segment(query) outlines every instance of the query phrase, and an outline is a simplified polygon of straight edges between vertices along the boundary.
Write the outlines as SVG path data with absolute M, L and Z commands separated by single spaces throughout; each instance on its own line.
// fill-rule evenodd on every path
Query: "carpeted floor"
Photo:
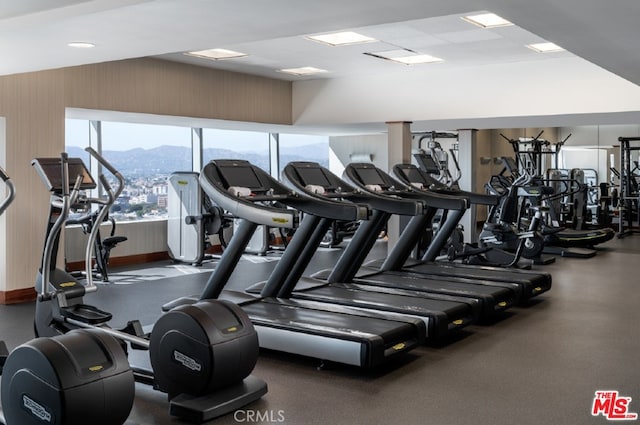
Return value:
M 640 412 L 640 307 L 636 262 L 640 257 L 640 236 L 608 242 L 595 258 L 587 260 L 560 258 L 552 265 L 540 268 L 553 274 L 553 289 L 525 308 L 512 308 L 501 321 L 485 326 L 472 326 L 452 340 L 419 348 L 393 364 L 369 371 L 333 364 L 319 370 L 319 360 L 273 352 L 262 351 L 254 374 L 268 382 L 270 392 L 260 401 L 212 422 L 216 424 L 262 423 L 313 424 L 492 424 L 605 424 L 607 418 L 590 415 L 595 392 L 599 390 L 617 390 L 621 396 L 631 397 L 629 412 Z M 178 266 L 167 262 L 153 264 L 143 268 L 114 270 L 111 285 L 101 285 L 98 295 L 91 295 L 92 302 L 114 313 L 116 327 L 134 315 L 145 324 L 151 324 L 160 315 L 160 304 L 180 296 L 198 293 L 202 288 L 215 262 L 200 267 Z M 183 422 L 168 416 L 165 396 L 137 383 L 137 398 L 128 424 L 178 424 Z M 33 305 L 0 306 L 0 332 L 10 348 L 32 337 Z M 229 287 L 241 289 L 266 277 L 275 264 L 277 256 L 261 260 L 247 256 L 232 278 Z M 312 271 L 330 266 L 340 252 L 335 250 L 322 250 L 315 255 Z M 375 251 L 379 254 L 386 248 L 381 242 Z

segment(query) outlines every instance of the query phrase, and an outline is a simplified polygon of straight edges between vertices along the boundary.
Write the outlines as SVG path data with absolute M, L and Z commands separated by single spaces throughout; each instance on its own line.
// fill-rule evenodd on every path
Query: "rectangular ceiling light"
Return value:
M 406 49 L 397 49 L 399 50 L 394 50 L 378 52 L 366 53 L 367 55 L 400 63 L 409 65 L 429 63 L 434 63 L 443 62 L 443 59 L 433 56 L 419 53 Z
M 215 48 L 217 49 L 212 49 L 197 51 L 191 51 L 184 54 L 187 55 L 213 60 L 219 60 L 239 58 L 248 56 L 247 54 L 225 49 Z
M 306 37 L 307 39 L 325 44 L 332 46 L 338 46 L 354 44 L 366 43 L 378 41 L 374 38 L 369 37 L 358 33 L 349 31 L 333 33 L 328 34 L 309 36 Z
M 305 76 L 329 72 L 326 70 L 308 66 L 305 67 L 281 69 L 280 68 L 279 72 L 290 74 L 298 76 Z
M 537 43 L 525 45 L 529 48 L 539 53 L 545 53 L 560 52 L 565 51 L 565 49 L 552 42 L 545 42 L 541 43 Z
M 507 20 L 495 14 L 491 13 L 485 13 L 483 14 L 473 15 L 467 16 L 463 16 L 462 19 L 466 21 L 482 28 L 492 28 L 508 26 L 515 25 Z

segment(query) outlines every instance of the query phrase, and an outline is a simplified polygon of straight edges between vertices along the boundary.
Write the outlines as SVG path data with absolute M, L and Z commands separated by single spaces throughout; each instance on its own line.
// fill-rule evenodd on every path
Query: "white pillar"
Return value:
M 387 172 L 390 172 L 393 166 L 400 163 L 407 163 L 411 161 L 411 146 L 412 138 L 410 126 L 412 122 L 399 121 L 401 122 L 387 122 L 388 135 L 387 152 Z M 389 251 L 396 243 L 402 229 L 406 223 L 407 219 L 401 219 L 397 216 L 393 216 L 388 223 L 388 242 L 387 247 Z
M 459 183 L 460 189 L 468 191 L 476 191 L 476 179 L 477 165 L 479 161 L 477 154 L 477 130 L 473 129 L 462 129 L 458 131 L 458 159 L 462 174 Z M 466 213 L 460 222 L 464 228 L 464 242 L 474 242 L 477 240 L 476 229 L 477 222 L 476 215 L 476 208 L 472 207 Z

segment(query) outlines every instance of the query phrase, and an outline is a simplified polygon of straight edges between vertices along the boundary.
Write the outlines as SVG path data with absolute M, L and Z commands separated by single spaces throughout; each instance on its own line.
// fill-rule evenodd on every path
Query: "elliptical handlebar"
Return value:
M 90 147 L 84 149 L 91 154 L 102 165 L 114 175 L 118 181 L 118 186 L 115 192 L 112 187 L 108 182 L 104 174 L 100 174 L 99 179 L 106 193 L 106 199 L 97 199 L 92 201 L 101 204 L 96 220 L 96 225 L 92 228 L 87 242 L 85 254 L 85 264 L 86 280 L 85 291 L 95 291 L 98 287 L 94 284 L 92 269 L 92 261 L 94 253 L 95 242 L 98 236 L 101 222 L 103 222 L 111 207 L 124 188 L 124 178 L 107 160 Z
M 55 241 L 68 216 L 70 207 L 69 178 L 68 155 L 64 152 L 60 154 L 61 162 L 61 168 L 62 194 L 60 198 L 60 203 L 53 204 L 61 210 L 59 215 L 53 224 L 46 240 L 42 259 L 41 272 L 42 277 L 41 292 L 38 296 L 42 299 L 49 299 L 56 295 L 54 293 L 50 293 L 48 287 L 50 279 L 52 252 L 55 246 Z
M 15 198 L 15 187 L 12 181 L 5 171 L 5 170 L 0 167 L 0 177 L 4 182 L 9 192 L 5 198 L 0 205 L 0 214 L 1 216 Z
M 85 150 L 87 152 L 98 161 L 98 163 L 104 167 L 115 177 L 118 182 L 118 186 L 114 192 L 114 201 L 119 197 L 123 190 L 125 185 L 125 180 L 121 173 L 109 162 L 100 154 L 94 149 L 90 147 L 86 147 Z M 102 179 L 102 173 L 100 179 L 104 186 L 106 191 L 110 185 L 103 183 L 106 181 Z

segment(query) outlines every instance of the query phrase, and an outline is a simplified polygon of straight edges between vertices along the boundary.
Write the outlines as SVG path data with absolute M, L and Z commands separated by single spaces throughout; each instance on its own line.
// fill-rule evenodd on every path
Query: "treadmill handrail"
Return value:
M 382 196 L 378 194 L 370 192 L 365 192 L 358 188 L 354 187 L 344 180 L 340 178 L 316 162 L 306 161 L 296 161 L 288 164 L 283 171 L 283 176 L 288 183 L 301 195 L 310 197 L 316 200 L 325 200 L 333 198 L 337 198 L 354 203 L 362 203 L 366 204 L 373 209 L 393 214 L 408 215 L 418 215 L 423 214 L 424 206 L 421 201 L 402 199 L 395 197 Z M 303 167 L 309 167 L 318 170 L 323 170 L 324 175 L 331 178 L 333 186 L 339 187 L 339 191 L 330 191 L 328 187 L 323 187 L 325 193 L 318 193 L 311 188 L 306 186 L 304 182 L 299 179 L 297 169 Z
M 248 197 L 244 197 L 230 193 L 227 188 L 222 183 L 213 179 L 212 170 L 218 166 L 215 161 L 212 161 L 204 166 L 199 176 L 199 182 L 203 190 L 218 206 L 227 211 L 233 216 L 245 218 L 257 224 L 275 227 L 292 228 L 297 226 L 298 220 L 298 212 L 295 210 L 275 207 L 259 203 Z M 274 195 L 271 200 L 286 203 L 296 195 L 292 193 L 288 196 L 283 198 L 282 194 Z M 269 195 L 261 195 L 259 199 L 263 202 L 269 200 Z
M 428 207 L 440 209 L 465 211 L 469 206 L 469 201 L 463 197 L 436 193 L 431 191 L 415 191 L 412 187 L 402 184 L 385 172 L 372 164 L 364 163 L 353 163 L 346 166 L 345 173 L 354 184 L 360 189 L 374 194 L 367 186 L 366 182 L 361 181 L 358 175 L 357 169 L 367 169 L 376 170 L 380 177 L 388 181 L 394 189 L 394 195 L 397 196 L 419 199 Z M 387 202 L 391 195 L 386 195 Z M 386 196 L 383 191 L 382 196 Z
M 495 195 L 473 192 L 452 188 L 439 182 L 418 167 L 413 164 L 396 164 L 393 168 L 393 172 L 398 181 L 406 187 L 410 188 L 415 191 L 429 193 L 435 193 L 453 196 L 459 196 L 467 198 L 472 205 L 485 205 L 489 206 L 496 205 L 500 202 L 500 197 Z M 414 172 L 418 172 L 424 180 L 422 188 L 416 186 L 411 183 L 416 183 L 409 180 L 405 170 L 410 170 Z

